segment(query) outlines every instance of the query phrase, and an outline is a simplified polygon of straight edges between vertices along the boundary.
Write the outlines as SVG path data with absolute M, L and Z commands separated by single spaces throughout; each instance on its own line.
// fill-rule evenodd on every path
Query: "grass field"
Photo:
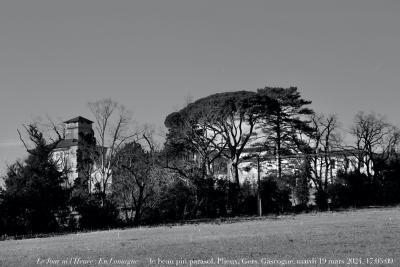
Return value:
M 386 208 L 384 209 L 369 209 L 331 213 L 304 214 L 293 216 L 283 216 L 239 221 L 231 223 L 205 223 L 175 226 L 168 226 L 105 231 L 23 240 L 0 241 L 0 266 L 159 266 L 359 266 L 400 266 L 400 208 Z

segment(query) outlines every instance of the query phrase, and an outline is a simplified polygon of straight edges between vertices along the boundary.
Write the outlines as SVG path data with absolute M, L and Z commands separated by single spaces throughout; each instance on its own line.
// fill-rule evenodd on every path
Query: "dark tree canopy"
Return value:
M 261 95 L 255 92 L 245 91 L 238 91 L 232 92 L 214 94 L 200 99 L 188 105 L 177 113 L 170 114 L 167 118 L 165 124 L 169 129 L 169 134 L 167 139 L 167 143 L 177 137 L 177 140 L 181 140 L 181 146 L 183 149 L 185 144 L 193 144 L 198 145 L 201 143 L 204 151 L 211 151 L 218 156 L 222 155 L 231 162 L 232 174 L 235 182 L 239 187 L 238 167 L 243 150 L 248 143 L 250 139 L 254 134 L 255 125 L 261 117 L 273 111 L 277 106 L 276 101 L 265 95 Z M 188 135 L 182 134 L 182 125 L 196 135 Z M 203 142 L 197 142 L 195 136 L 201 138 Z M 182 139 L 182 136 L 188 137 Z
M 27 128 L 30 139 L 35 144 L 35 148 L 30 150 L 30 154 L 27 159 L 22 162 L 17 162 L 9 167 L 5 180 L 5 189 L 3 193 L 3 201 L 2 205 L 6 208 L 5 213 L 7 223 L 6 227 L 9 233 L 45 232 L 57 230 L 62 215 L 66 208 L 68 197 L 68 192 L 63 186 L 66 180 L 65 174 L 59 171 L 56 164 L 51 157 L 51 146 L 47 145 L 42 134 L 35 126 L 31 125 Z
M 311 101 L 302 99 L 301 96 L 296 87 L 284 88 L 276 88 L 266 87 L 257 91 L 259 95 L 268 97 L 275 100 L 277 104 L 276 108 L 265 115 L 260 126 L 266 137 L 265 144 L 270 149 L 274 151 L 278 159 L 278 178 L 281 178 L 282 169 L 281 165 L 281 154 L 289 154 L 300 145 L 302 145 L 300 140 L 298 139 L 299 133 L 312 133 L 313 129 L 309 126 L 308 121 L 304 119 L 304 116 L 313 114 L 313 111 L 305 106 L 311 104 Z

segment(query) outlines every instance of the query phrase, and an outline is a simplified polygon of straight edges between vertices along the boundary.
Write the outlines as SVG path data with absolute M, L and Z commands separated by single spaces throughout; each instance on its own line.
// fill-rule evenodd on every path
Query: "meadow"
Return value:
M 336 212 L 314 213 L 243 219 L 222 222 L 218 220 L 213 222 L 138 228 L 70 234 L 46 238 L 40 238 L 0 241 L 0 266 L 7 266 L 365 266 L 369 265 L 380 266 L 400 266 L 400 207 L 378 209 L 377 208 Z

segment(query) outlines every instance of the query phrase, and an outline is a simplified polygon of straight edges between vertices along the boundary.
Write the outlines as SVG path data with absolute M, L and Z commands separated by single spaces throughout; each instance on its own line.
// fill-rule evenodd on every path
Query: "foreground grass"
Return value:
M 388 208 L 386 209 L 371 209 L 332 213 L 305 214 L 294 216 L 284 216 L 273 219 L 269 218 L 231 223 L 216 224 L 212 223 L 202 223 L 195 225 L 171 226 L 105 231 L 23 240 L 11 240 L 0 242 L 0 266 L 124 266 L 128 265 L 141 266 L 307 266 L 353 266 L 357 265 L 400 266 L 400 208 Z

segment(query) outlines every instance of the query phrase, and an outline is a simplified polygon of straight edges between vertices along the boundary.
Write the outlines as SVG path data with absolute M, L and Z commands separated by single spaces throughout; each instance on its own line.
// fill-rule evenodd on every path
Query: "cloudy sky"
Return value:
M 266 86 L 297 86 L 304 97 L 313 101 L 312 107 L 318 112 L 337 113 L 345 126 L 349 125 L 355 113 L 360 110 L 375 111 L 386 115 L 394 124 L 399 124 L 400 76 L 400 1 L 339 0 L 335 1 L 311 0 L 276 1 L 230 0 L 193 1 L 189 0 L 130 1 L 76 0 L 61 1 L 49 0 L 2 0 L 0 4 L 0 169 L 25 154 L 15 130 L 37 117 L 49 115 L 56 120 L 64 120 L 80 115 L 92 118 L 86 106 L 86 102 L 111 97 L 133 111 L 137 121 L 161 126 L 166 115 L 182 106 L 188 96 L 196 99 L 213 93 L 237 90 L 253 90 Z

